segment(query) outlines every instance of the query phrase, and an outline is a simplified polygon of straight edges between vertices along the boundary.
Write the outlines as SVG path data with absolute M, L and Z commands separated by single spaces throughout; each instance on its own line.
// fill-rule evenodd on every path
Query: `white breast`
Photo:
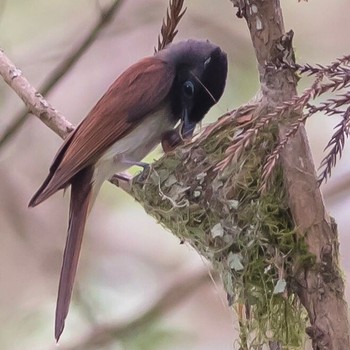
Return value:
M 175 123 L 171 122 L 167 115 L 170 111 L 166 108 L 162 108 L 146 118 L 142 123 L 126 136 L 115 143 L 107 150 L 96 164 L 93 179 L 95 185 L 98 190 L 104 181 L 108 179 L 117 172 L 122 172 L 131 166 L 129 162 L 139 162 L 160 143 L 162 134 L 166 131 L 173 128 Z

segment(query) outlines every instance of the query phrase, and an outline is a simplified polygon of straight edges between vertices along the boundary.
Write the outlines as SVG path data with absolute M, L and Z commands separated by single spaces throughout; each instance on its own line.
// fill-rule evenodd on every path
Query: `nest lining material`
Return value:
M 214 268 L 220 273 L 230 303 L 238 312 L 241 337 L 240 337 L 242 349 L 252 349 L 265 342 L 272 340 L 281 342 L 286 349 L 298 349 L 302 347 L 306 319 L 306 315 L 297 297 L 293 292 L 293 275 L 306 263 L 312 263 L 312 259 L 305 244 L 297 236 L 287 204 L 283 183 L 283 175 L 281 169 L 277 169 L 273 175 L 267 191 L 263 195 L 259 192 L 262 167 L 266 157 L 276 145 L 275 133 L 271 126 L 256 137 L 254 143 L 249 146 L 240 157 L 233 159 L 224 170 L 219 172 L 215 170 L 216 165 L 225 158 L 227 149 L 246 128 L 230 116 L 225 123 L 191 144 L 180 147 L 154 164 L 146 181 L 134 184 L 132 190 L 134 196 L 154 218 L 183 241 L 187 242 L 212 263 Z

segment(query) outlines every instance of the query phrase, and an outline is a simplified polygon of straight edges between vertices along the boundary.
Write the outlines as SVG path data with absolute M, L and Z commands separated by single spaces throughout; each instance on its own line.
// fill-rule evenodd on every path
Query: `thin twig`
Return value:
M 45 80 L 42 86 L 38 89 L 42 95 L 48 94 L 51 90 L 72 67 L 91 45 L 96 39 L 101 30 L 111 21 L 120 6 L 124 0 L 118 0 L 114 2 L 107 8 L 101 11 L 100 17 L 98 21 L 90 31 L 80 45 L 73 50 L 52 72 Z M 0 149 L 16 134 L 25 122 L 27 120 L 28 110 L 34 114 L 36 114 L 25 101 L 27 108 L 19 112 L 13 119 L 9 126 L 5 130 L 0 139 Z M 55 130 L 51 127 L 54 131 L 64 138 L 73 128 L 71 124 L 67 129 L 61 130 L 60 128 Z M 46 119 L 40 117 L 43 121 Z M 5 76 L 1 73 L 3 77 Z

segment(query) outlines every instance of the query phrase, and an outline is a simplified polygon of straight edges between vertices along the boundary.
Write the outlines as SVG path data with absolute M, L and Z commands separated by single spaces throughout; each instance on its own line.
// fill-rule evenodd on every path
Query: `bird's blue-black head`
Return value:
M 197 40 L 188 40 L 170 45 L 156 55 L 168 63 L 177 71 L 169 94 L 170 98 L 172 114 L 177 119 L 182 118 L 183 124 L 182 135 L 185 137 L 190 137 L 194 130 L 196 123 L 200 122 L 212 106 L 219 100 L 223 93 L 225 86 L 227 74 L 227 55 L 219 47 L 207 41 Z

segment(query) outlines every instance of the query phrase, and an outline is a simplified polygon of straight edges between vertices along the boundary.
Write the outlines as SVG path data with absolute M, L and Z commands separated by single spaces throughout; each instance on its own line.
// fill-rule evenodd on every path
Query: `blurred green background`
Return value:
M 234 313 L 227 309 L 225 296 L 219 282 L 214 283 L 208 274 L 210 266 L 187 245 L 180 245 L 178 240 L 158 225 L 143 212 L 142 208 L 121 191 L 106 182 L 88 221 L 77 278 L 75 292 L 65 330 L 60 343 L 62 348 L 76 345 L 99 324 L 109 322 L 117 324 L 135 319 L 152 305 L 171 286 L 178 286 L 206 273 L 208 278 L 178 303 L 159 316 L 144 323 L 144 327 L 132 330 L 123 336 L 95 349 L 188 349 L 201 350 L 238 348 L 234 342 L 237 326 Z M 68 204 L 68 196 L 57 195 L 35 209 L 27 209 L 27 203 L 46 175 L 51 161 L 62 141 L 38 120 L 31 116 L 24 127 L 0 152 L 0 349 L 54 349 L 53 331 L 54 313 L 58 280 L 66 233 Z M 167 1 L 163 0 L 125 0 L 113 22 L 99 35 L 98 39 L 46 98 L 75 125 L 80 121 L 119 74 L 138 59 L 153 53 Z M 85 36 L 97 20 L 100 12 L 111 1 L 81 0 L 0 0 L 0 46 L 37 88 L 48 74 Z M 258 86 L 256 63 L 245 22 L 236 18 L 236 11 L 229 0 L 187 0 L 188 10 L 180 25 L 177 40 L 190 37 L 207 38 L 221 46 L 228 54 L 230 63 L 227 89 L 223 97 L 204 121 L 204 125 L 248 100 L 254 95 Z M 293 29 L 295 33 L 294 45 L 299 63 L 327 63 L 338 57 L 349 53 L 350 41 L 349 0 L 314 0 L 307 2 L 286 0 L 282 1 L 286 30 Z M 331 180 L 323 189 L 331 213 L 338 221 L 343 265 L 346 274 L 350 269 L 350 257 L 346 248 L 350 242 L 347 230 L 350 224 L 348 212 L 350 175 L 346 152 Z M 338 122 L 335 118 L 316 116 L 307 125 L 316 164 L 322 159 L 322 151 L 332 133 L 332 127 Z M 0 86 L 0 134 L 22 105 L 18 97 L 1 81 Z M 308 83 L 301 81 L 300 90 Z M 147 160 L 157 157 L 157 152 Z

